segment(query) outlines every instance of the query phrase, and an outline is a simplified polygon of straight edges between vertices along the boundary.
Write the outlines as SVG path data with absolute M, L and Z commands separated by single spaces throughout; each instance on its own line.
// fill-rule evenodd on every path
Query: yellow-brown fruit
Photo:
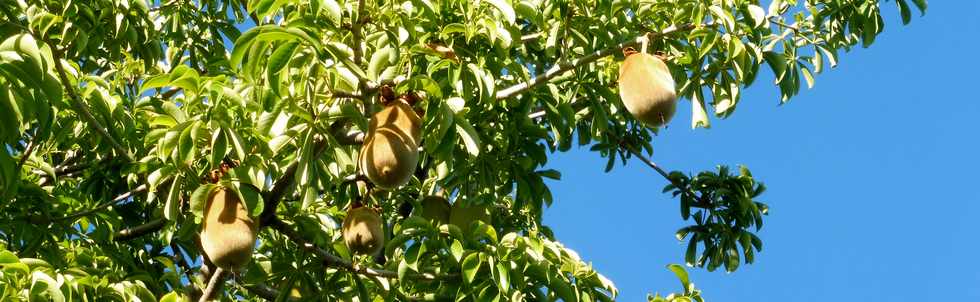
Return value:
M 365 255 L 376 255 L 383 247 L 385 241 L 381 217 L 373 209 L 366 207 L 358 207 L 349 210 L 343 223 L 342 234 L 345 242 L 348 247 L 353 253 Z
M 491 215 L 488 207 L 484 205 L 472 205 L 472 204 L 464 206 L 461 202 L 458 201 L 453 204 L 450 213 L 450 223 L 460 228 L 464 233 L 469 234 L 472 230 L 471 228 L 474 221 L 481 221 L 488 225 L 491 224 Z
M 205 205 L 204 217 L 200 236 L 202 248 L 212 263 L 225 270 L 234 270 L 242 267 L 250 261 L 255 243 L 257 232 L 257 223 L 249 214 L 242 202 L 238 198 L 237 194 L 223 187 L 211 193 Z
M 371 118 L 367 135 L 359 155 L 359 161 L 361 172 L 376 186 L 386 189 L 391 189 L 406 184 L 411 178 L 418 162 L 420 135 L 420 118 L 409 104 L 401 99 L 392 102 Z
M 618 81 L 620 96 L 627 110 L 637 119 L 652 127 L 661 127 L 670 121 L 676 110 L 676 104 L 675 83 L 665 63 L 655 56 L 644 53 L 634 53 L 630 52 L 622 64 Z
M 421 202 L 420 216 L 427 219 L 436 221 L 440 224 L 445 224 L 449 222 L 451 207 L 448 201 L 442 196 L 425 196 Z

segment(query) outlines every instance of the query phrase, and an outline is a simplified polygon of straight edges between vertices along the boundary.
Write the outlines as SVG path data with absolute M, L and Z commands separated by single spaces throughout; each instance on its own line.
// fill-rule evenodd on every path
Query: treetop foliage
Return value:
M 814 82 L 815 75 L 838 64 L 841 51 L 870 46 L 884 29 L 880 0 L 771 0 L 551 1 L 535 0 L 431 1 L 331 0 L 19 0 L 0 3 L 0 201 L 0 298 L 16 300 L 179 301 L 209 294 L 223 300 L 302 300 L 379 301 L 434 300 L 479 301 L 518 300 L 609 301 L 617 298 L 616 286 L 563 244 L 541 220 L 543 210 L 555 201 L 545 179 L 560 180 L 561 172 L 545 168 L 549 155 L 580 145 L 607 159 L 606 171 L 635 157 L 667 179 L 665 190 L 678 198 L 681 218 L 692 223 L 676 232 L 676 238 L 689 242 L 683 258 L 688 266 L 735 271 L 741 263 L 752 263 L 763 245 L 758 233 L 769 207 L 758 200 L 765 187 L 744 167 L 695 173 L 667 172 L 651 160 L 656 132 L 632 118 L 619 99 L 616 84 L 623 48 L 634 47 L 665 58 L 680 97 L 691 103 L 692 127 L 709 127 L 711 120 L 730 117 L 760 73 L 772 72 L 783 103 Z M 383 108 L 382 99 L 409 97 L 422 122 L 419 163 L 409 184 L 390 190 L 375 189 L 359 172 L 357 158 L 372 114 Z M 216 271 L 201 255 L 198 235 L 206 200 L 217 187 L 232 189 L 261 227 L 252 262 L 209 293 L 208 278 Z M 354 203 L 379 209 L 389 239 L 378 257 L 352 255 L 342 239 L 340 224 Z M 441 194 L 455 204 L 486 207 L 491 219 L 462 226 L 430 220 L 415 214 L 424 197 Z M 681 265 L 669 265 L 683 285 L 683 293 L 648 297 L 652 301 L 703 301 Z M 926 9 L 926 0 L 895 0 L 903 24 Z

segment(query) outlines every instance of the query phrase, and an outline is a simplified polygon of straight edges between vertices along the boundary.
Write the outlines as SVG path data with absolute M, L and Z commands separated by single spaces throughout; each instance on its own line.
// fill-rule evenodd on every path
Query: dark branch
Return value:
M 260 225 L 265 226 L 275 215 L 276 209 L 294 180 L 298 163 L 293 161 L 286 169 L 283 174 L 275 183 L 270 191 L 263 197 L 264 201 L 263 211 L 260 215 Z M 350 131 L 344 128 L 342 122 L 338 121 L 331 125 L 331 134 L 336 141 L 342 145 L 351 145 L 363 143 L 364 135 L 362 131 Z M 327 145 L 327 139 L 323 139 L 316 142 L 314 146 L 313 158 L 319 158 L 326 149 Z
M 164 218 L 157 218 L 144 224 L 137 226 L 125 229 L 119 231 L 113 236 L 113 240 L 118 241 L 125 241 L 145 235 L 156 231 L 160 229 L 165 225 L 167 220 Z
M 542 75 L 535 77 L 526 82 L 519 83 L 498 91 L 496 95 L 496 99 L 506 99 L 520 94 L 532 88 L 546 83 L 550 80 L 568 71 L 583 65 L 594 62 L 602 58 L 620 52 L 623 48 L 638 46 L 643 37 L 654 38 L 678 32 L 692 30 L 698 27 L 694 24 L 686 24 L 679 27 L 671 27 L 659 32 L 649 32 L 641 35 L 629 41 L 625 42 L 600 50 L 594 52 L 590 54 L 567 62 L 560 62 L 556 64 Z
M 53 219 L 56 221 L 73 219 L 79 217 L 86 216 L 116 204 L 129 198 L 137 193 L 143 192 L 147 190 L 147 186 L 144 184 L 135 188 L 116 197 L 109 201 L 103 203 L 91 209 L 79 212 L 62 217 Z
M 656 171 L 680 190 L 694 200 L 694 204 L 690 204 L 695 207 L 706 208 L 710 207 L 709 203 L 690 189 L 688 186 L 685 186 L 669 176 L 669 174 L 658 165 L 638 151 L 635 147 L 620 139 L 620 147 L 633 155 L 639 159 L 644 163 Z

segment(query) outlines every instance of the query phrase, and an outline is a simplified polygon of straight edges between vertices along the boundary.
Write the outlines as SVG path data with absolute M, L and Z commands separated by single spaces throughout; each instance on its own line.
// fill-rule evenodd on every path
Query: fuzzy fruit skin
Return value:
M 202 228 L 200 235 L 201 243 L 204 252 L 215 265 L 226 270 L 232 270 L 240 268 L 247 264 L 251 259 L 257 235 L 257 223 L 249 214 L 235 192 L 222 188 L 213 192 L 206 203 Z
M 437 221 L 441 225 L 449 222 L 450 218 L 451 207 L 449 203 L 444 197 L 436 196 L 425 196 L 421 202 L 421 209 L 419 212 L 421 217 L 431 220 Z
M 366 207 L 359 207 L 348 210 L 347 215 L 343 223 L 342 233 L 345 243 L 353 253 L 365 255 L 375 255 L 383 248 L 385 240 L 383 230 L 381 217 L 373 209 Z
M 411 178 L 418 163 L 420 135 L 420 119 L 411 106 L 399 98 L 371 117 L 368 132 L 359 154 L 359 163 L 362 173 L 375 185 L 384 189 L 392 189 L 406 184 Z
M 460 228 L 465 234 L 469 234 L 472 230 L 473 222 L 478 220 L 483 222 L 488 225 L 491 224 L 491 217 L 488 206 L 482 205 L 468 205 L 464 206 L 461 202 L 457 202 L 452 205 L 450 213 L 450 223 Z
M 676 104 L 675 83 L 665 63 L 655 56 L 644 53 L 636 53 L 626 57 L 621 66 L 618 82 L 620 96 L 627 110 L 637 119 L 652 127 L 661 127 L 671 120 L 676 110 Z

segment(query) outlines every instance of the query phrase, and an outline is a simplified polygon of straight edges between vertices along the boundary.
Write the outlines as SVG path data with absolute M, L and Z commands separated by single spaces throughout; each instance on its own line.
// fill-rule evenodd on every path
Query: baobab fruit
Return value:
M 419 212 L 421 217 L 438 222 L 440 225 L 449 223 L 451 207 L 448 201 L 444 197 L 432 195 L 424 197 L 421 202 L 421 209 Z
M 385 239 L 384 236 L 381 217 L 371 208 L 360 206 L 348 210 L 347 215 L 344 220 L 342 228 L 342 234 L 346 245 L 354 254 L 371 255 L 375 255 L 383 248 Z
M 675 83 L 666 64 L 659 58 L 650 54 L 637 52 L 630 47 L 624 50 L 626 57 L 621 66 L 618 82 L 620 96 L 627 110 L 637 119 L 651 127 L 659 127 L 669 123 L 676 110 L 676 104 Z
M 475 204 L 465 205 L 461 202 L 458 201 L 451 206 L 449 223 L 458 226 L 464 233 L 470 233 L 474 221 L 481 221 L 486 224 L 491 224 L 491 215 L 488 207 L 484 205 L 473 205 Z
M 373 115 L 370 121 L 368 131 L 359 155 L 359 163 L 361 171 L 374 185 L 384 189 L 392 189 L 406 184 L 411 178 L 418 163 L 421 120 L 413 109 L 402 97 L 392 101 L 380 111 Z
M 257 223 L 250 215 L 236 193 L 224 188 L 220 188 L 211 193 L 206 202 L 200 239 L 204 252 L 215 265 L 226 270 L 234 270 L 242 267 L 250 261 L 257 236 Z

